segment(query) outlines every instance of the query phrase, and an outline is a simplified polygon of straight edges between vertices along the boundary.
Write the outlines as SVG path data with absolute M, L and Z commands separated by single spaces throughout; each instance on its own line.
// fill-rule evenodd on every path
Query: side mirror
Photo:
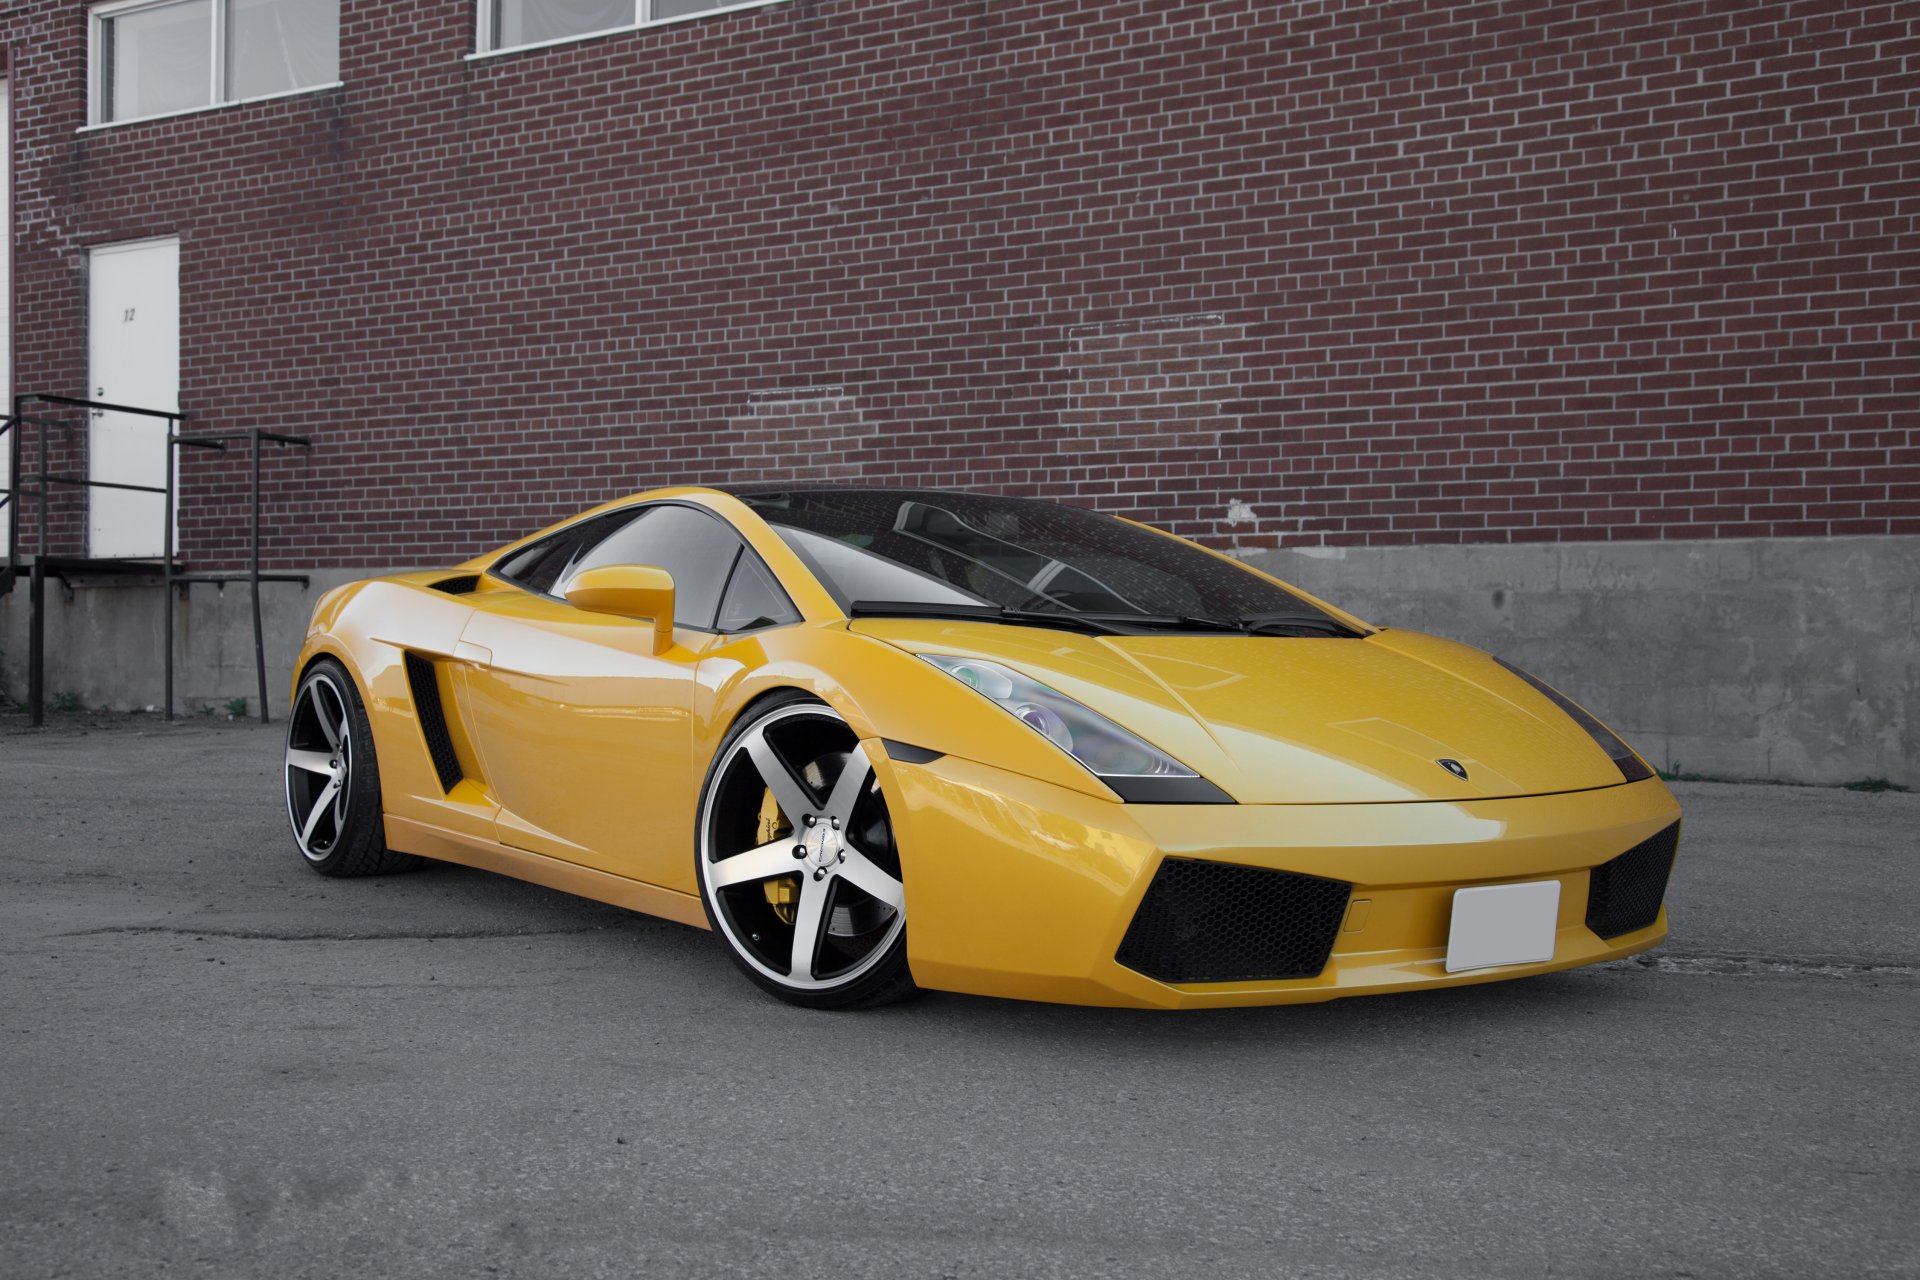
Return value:
M 570 604 L 585 611 L 641 620 L 653 622 L 655 654 L 663 652 L 672 645 L 675 588 L 671 574 L 658 567 L 635 565 L 606 565 L 585 569 L 575 575 L 567 586 L 565 597 Z

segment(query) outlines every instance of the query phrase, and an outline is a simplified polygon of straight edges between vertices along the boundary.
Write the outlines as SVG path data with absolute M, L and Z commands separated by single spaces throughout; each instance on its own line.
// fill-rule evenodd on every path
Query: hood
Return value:
M 998 661 L 1024 672 L 1110 718 L 1200 773 L 1243 803 L 1365 803 L 1481 799 L 1568 792 L 1621 784 L 1623 775 L 1599 745 L 1552 703 L 1476 649 L 1416 632 L 1384 631 L 1363 639 L 1183 634 L 1114 637 L 984 623 L 870 618 L 849 625 L 910 652 L 958 655 Z M 1455 760 L 1467 773 L 1461 779 L 1438 761 Z

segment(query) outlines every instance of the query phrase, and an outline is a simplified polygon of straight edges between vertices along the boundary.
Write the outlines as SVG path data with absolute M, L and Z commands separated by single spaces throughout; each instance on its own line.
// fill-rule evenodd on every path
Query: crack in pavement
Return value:
M 604 930 L 605 925 L 594 925 L 555 929 L 489 929 L 422 931 L 369 931 L 338 933 L 281 931 L 262 929 L 207 927 L 194 928 L 159 925 L 137 926 L 130 925 L 93 928 L 52 935 L 67 938 L 106 935 L 172 935 L 203 939 L 288 941 L 465 940 L 577 935 Z
M 1643 954 L 1612 962 L 1605 967 L 1617 969 L 1638 968 L 1673 974 L 1716 976 L 1813 976 L 1837 978 L 1864 977 L 1920 977 L 1920 964 L 1878 963 L 1834 957 L 1798 957 L 1749 953 L 1696 953 Z

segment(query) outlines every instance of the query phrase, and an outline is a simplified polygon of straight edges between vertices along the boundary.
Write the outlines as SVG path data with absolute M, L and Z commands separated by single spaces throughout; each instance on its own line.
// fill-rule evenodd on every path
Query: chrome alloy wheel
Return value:
M 289 817 L 300 852 L 310 861 L 319 862 L 333 852 L 344 833 L 352 783 L 352 736 L 349 703 L 333 675 L 318 671 L 304 682 L 289 718 L 285 766 L 285 780 Z
M 899 858 L 872 764 L 844 719 L 823 704 L 789 703 L 768 712 L 731 741 L 712 778 L 701 811 L 699 867 L 714 920 L 738 956 L 769 982 L 794 992 L 825 992 L 855 984 L 887 956 L 904 927 L 904 893 Z

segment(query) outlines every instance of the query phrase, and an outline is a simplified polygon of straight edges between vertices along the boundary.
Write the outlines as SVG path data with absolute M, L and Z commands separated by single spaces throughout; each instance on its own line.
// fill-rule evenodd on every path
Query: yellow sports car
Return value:
M 350 877 L 402 869 L 421 857 L 468 864 L 714 931 L 745 975 L 779 998 L 816 1008 L 877 1005 L 921 987 L 1037 1000 L 1150 1008 L 1295 1002 L 1523 976 L 1629 955 L 1661 942 L 1680 812 L 1670 791 L 1617 736 L 1557 690 L 1483 652 L 1423 634 L 1375 627 L 1222 554 L 1138 524 L 1052 503 L 975 494 L 854 487 L 656 490 L 611 503 L 456 568 L 359 581 L 321 597 L 297 664 L 285 762 L 288 811 L 300 853 L 321 874 Z

